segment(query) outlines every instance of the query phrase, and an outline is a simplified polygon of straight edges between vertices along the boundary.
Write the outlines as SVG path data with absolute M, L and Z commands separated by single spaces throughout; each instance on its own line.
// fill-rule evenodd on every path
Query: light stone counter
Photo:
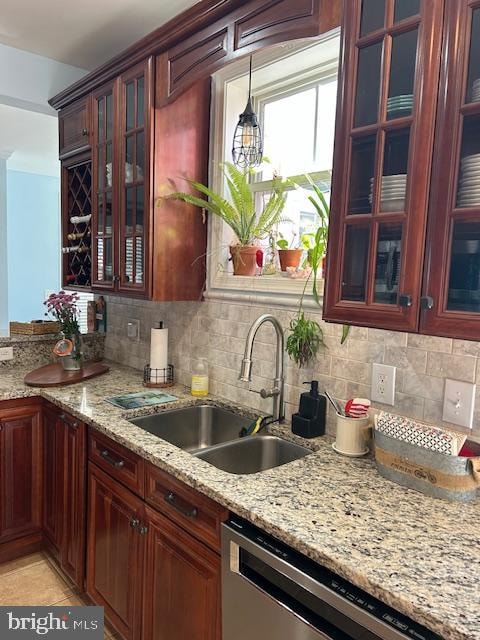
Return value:
M 104 402 L 104 397 L 143 390 L 140 372 L 112 364 L 112 370 L 107 374 L 82 384 L 62 388 L 34 389 L 23 386 L 23 370 L 0 370 L 0 399 L 40 396 L 55 403 L 168 472 L 395 608 L 449 640 L 480 640 L 480 499 L 467 505 L 436 500 L 393 484 L 377 474 L 371 459 L 347 459 L 334 454 L 327 438 L 305 441 L 294 437 L 285 425 L 272 431 L 315 449 L 313 454 L 278 468 L 247 476 L 236 476 L 223 472 L 129 423 L 124 417 L 158 411 L 160 407 L 125 412 Z M 164 410 L 197 402 L 181 386 L 167 390 L 178 397 L 180 401 L 163 406 Z M 229 402 L 209 399 L 231 407 Z

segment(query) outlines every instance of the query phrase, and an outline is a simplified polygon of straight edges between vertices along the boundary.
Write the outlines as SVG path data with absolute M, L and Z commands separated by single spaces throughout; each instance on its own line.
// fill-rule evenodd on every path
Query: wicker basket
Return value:
M 480 456 L 471 458 L 447 455 L 426 449 L 388 436 L 374 429 L 375 455 L 377 469 L 382 476 L 399 484 L 437 498 L 464 502 L 472 500 L 478 495 L 478 489 L 480 485 Z
M 56 321 L 43 321 L 39 322 L 10 322 L 10 334 L 31 335 L 37 335 L 58 334 L 60 331 L 60 323 Z

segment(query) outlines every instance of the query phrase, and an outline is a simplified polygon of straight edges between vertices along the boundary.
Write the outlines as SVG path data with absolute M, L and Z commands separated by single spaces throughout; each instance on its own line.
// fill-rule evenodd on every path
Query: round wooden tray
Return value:
M 73 371 L 68 371 L 64 370 L 62 364 L 58 363 L 46 365 L 32 371 L 25 376 L 24 380 L 25 384 L 34 387 L 45 387 L 64 386 L 81 382 L 100 375 L 109 371 L 109 366 L 100 362 L 85 362 L 81 370 Z

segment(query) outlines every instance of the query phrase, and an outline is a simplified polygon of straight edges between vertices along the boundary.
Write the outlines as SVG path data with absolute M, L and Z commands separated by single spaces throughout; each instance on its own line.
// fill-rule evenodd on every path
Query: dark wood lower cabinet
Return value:
M 46 406 L 43 410 L 44 475 L 43 484 L 44 503 L 43 518 L 43 530 L 48 543 L 54 553 L 59 553 L 62 541 L 63 500 L 64 474 L 64 446 L 63 425 L 59 418 L 60 412 L 56 407 Z
M 127 640 L 139 638 L 141 629 L 142 564 L 145 536 L 140 534 L 139 530 L 144 502 L 90 462 L 89 469 L 87 564 L 86 591 L 89 597 L 97 604 L 104 607 L 106 620 Z
M 145 557 L 143 620 L 143 640 L 221 640 L 220 594 L 220 580 L 221 570 L 220 557 L 202 543 L 181 529 L 166 518 L 146 507 L 146 523 L 148 528 Z
M 86 497 L 87 457 L 86 450 L 87 430 L 85 424 L 69 416 L 62 415 L 61 419 L 64 427 L 63 436 L 63 501 L 62 510 L 63 514 L 62 541 L 60 553 L 60 563 L 62 568 L 77 586 L 83 590 L 85 571 L 86 519 L 87 502 Z
M 42 530 L 42 467 L 43 461 L 42 452 L 41 411 L 40 400 L 21 400 L 2 403 L 0 407 L 0 543 L 11 543 L 7 545 L 0 544 L 0 561 L 6 560 L 31 550 L 41 542 Z

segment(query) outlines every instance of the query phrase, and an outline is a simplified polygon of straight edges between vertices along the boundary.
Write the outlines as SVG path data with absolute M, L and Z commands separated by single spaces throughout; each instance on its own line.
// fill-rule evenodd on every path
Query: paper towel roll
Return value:
M 151 328 L 151 335 L 150 360 L 150 368 L 152 369 L 151 382 L 158 383 L 163 383 L 167 382 L 168 350 L 168 329 L 164 328 Z M 157 373 L 154 369 L 162 370 Z M 161 322 L 159 326 L 163 326 Z

